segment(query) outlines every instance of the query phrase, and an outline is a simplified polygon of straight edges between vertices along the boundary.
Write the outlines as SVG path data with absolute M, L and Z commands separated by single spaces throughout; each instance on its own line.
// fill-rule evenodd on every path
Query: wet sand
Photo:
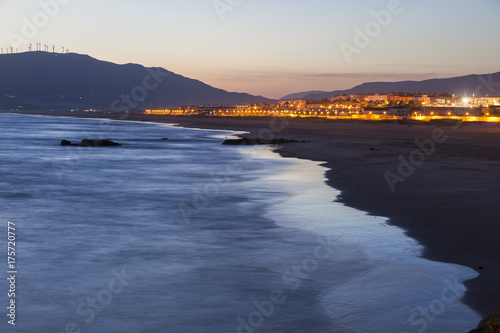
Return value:
M 297 119 L 285 122 L 281 119 L 250 119 L 129 115 L 125 119 L 130 120 L 176 123 L 185 127 L 221 129 L 248 131 L 253 138 L 261 136 L 311 141 L 284 145 L 279 151 L 280 155 L 326 162 L 328 183 L 343 192 L 337 200 L 347 205 L 380 216 L 390 217 L 390 223 L 406 229 L 407 234 L 425 246 L 424 257 L 432 260 L 459 264 L 473 268 L 480 273 L 479 277 L 466 283 L 468 291 L 463 301 L 484 317 L 500 311 L 500 230 L 498 202 L 500 187 L 500 126 L 496 124 L 438 127 L 430 125 L 404 125 L 393 123 L 343 121 L 328 121 L 317 119 Z M 87 113 L 59 113 L 57 115 L 97 118 L 120 118 L 109 114 Z M 421 164 L 413 171 L 403 168 L 398 173 L 398 167 L 401 163 L 400 155 L 407 161 L 413 156 L 415 164 Z M 394 183 L 394 193 L 386 180 L 387 170 L 400 182 Z M 415 143 L 416 139 L 427 143 L 423 150 Z

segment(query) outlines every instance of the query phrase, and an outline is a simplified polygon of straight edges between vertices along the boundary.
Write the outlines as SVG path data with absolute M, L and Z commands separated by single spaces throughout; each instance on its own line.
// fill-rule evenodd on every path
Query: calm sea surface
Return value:
M 185 129 L 158 124 L 0 114 L 0 251 L 2 278 L 0 284 L 0 332 L 41 333 L 84 332 L 108 333 L 167 332 L 382 332 L 465 332 L 476 326 L 480 317 L 459 302 L 465 287 L 460 283 L 477 275 L 467 267 L 428 261 L 418 257 L 422 248 L 399 229 L 385 224 L 386 219 L 372 216 L 334 202 L 339 192 L 325 185 L 324 168 L 313 162 L 281 158 L 267 147 L 229 147 L 220 145 L 229 132 Z M 8 325 L 7 221 L 16 223 L 16 327 Z M 85 138 L 110 138 L 124 145 L 120 147 L 84 148 L 58 146 L 62 139 L 78 142 Z

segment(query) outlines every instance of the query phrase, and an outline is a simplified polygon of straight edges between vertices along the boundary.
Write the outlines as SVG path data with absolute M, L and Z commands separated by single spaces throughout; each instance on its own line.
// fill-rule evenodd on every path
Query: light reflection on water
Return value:
M 386 226 L 384 218 L 374 217 L 332 202 L 338 193 L 324 184 L 323 168 L 312 162 L 280 158 L 266 148 L 244 147 L 225 147 L 220 144 L 228 132 L 187 130 L 154 124 L 126 122 L 105 122 L 106 128 L 97 120 L 8 115 L 0 115 L 0 184 L 0 221 L 15 220 L 19 229 L 19 311 L 18 332 L 63 332 L 66 324 L 73 322 L 84 332 L 229 332 L 246 331 L 237 318 L 247 321 L 258 305 L 270 299 L 272 290 L 281 290 L 287 301 L 274 307 L 272 315 L 262 317 L 261 332 L 415 332 L 420 326 L 409 326 L 407 321 L 416 307 L 425 306 L 441 295 L 445 279 L 462 281 L 475 275 L 465 267 L 431 262 L 417 258 L 420 248 L 398 228 Z M 456 331 L 475 326 L 479 318 L 457 302 L 453 302 L 429 325 L 427 332 Z M 286 273 L 313 256 L 319 239 L 333 239 L 328 246 L 332 256 L 320 262 L 307 278 L 294 278 Z M 123 143 L 120 148 L 78 149 L 57 146 L 61 138 L 75 141 L 100 136 Z M 126 285 L 120 292 L 111 292 L 111 287 L 124 268 Z M 198 204 L 187 222 L 179 211 L 180 206 L 193 207 Z M 220 191 L 210 196 L 199 195 L 216 183 Z M 237 166 L 241 171 L 228 174 L 227 165 Z M 226 177 L 221 186 L 213 177 Z M 99 299 L 107 304 L 88 305 Z M 1 281 L 0 288 L 6 291 L 6 282 Z M 301 284 L 296 290 L 289 289 L 295 283 Z M 3 321 L 0 327 L 3 332 L 7 327 Z
M 321 271 L 321 265 L 329 266 L 332 275 L 311 278 L 325 278 L 330 285 L 319 298 L 332 321 L 335 332 L 440 332 L 447 331 L 454 332 L 465 331 L 480 320 L 479 316 L 459 302 L 465 290 L 462 282 L 476 277 L 477 273 L 468 267 L 429 261 L 419 257 L 423 249 L 416 241 L 406 236 L 403 229 L 388 225 L 386 218 L 369 215 L 334 201 L 341 192 L 325 185 L 327 169 L 319 163 L 294 159 L 286 159 L 293 162 L 287 167 L 282 167 L 280 174 L 275 173 L 264 178 L 263 185 L 284 189 L 290 195 L 286 198 L 279 198 L 267 214 L 281 226 L 298 228 L 325 237 L 333 237 L 336 241 L 335 251 L 331 261 L 320 263 L 317 272 Z M 271 159 L 276 158 L 270 150 L 264 149 L 260 151 L 261 158 Z M 309 258 L 313 257 L 312 250 Z

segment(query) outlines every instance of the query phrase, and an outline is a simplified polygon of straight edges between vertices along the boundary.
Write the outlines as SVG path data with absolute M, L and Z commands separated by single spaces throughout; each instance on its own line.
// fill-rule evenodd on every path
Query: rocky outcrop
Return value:
M 85 139 L 78 143 L 74 144 L 69 141 L 65 140 L 62 140 L 60 145 L 63 146 L 67 146 L 86 147 L 106 147 L 121 146 L 121 144 L 114 142 L 110 140 L 93 140 Z
M 63 146 L 71 146 L 72 144 L 71 142 L 66 140 L 62 140 L 60 145 Z
M 290 143 L 296 143 L 301 141 L 282 139 L 278 139 L 268 140 L 260 139 L 256 139 L 242 138 L 244 139 L 227 140 L 223 142 L 223 145 L 276 145 Z
M 492 315 L 486 319 L 481 321 L 477 328 L 476 329 L 469 332 L 470 333 L 500 333 L 500 316 L 496 315 Z

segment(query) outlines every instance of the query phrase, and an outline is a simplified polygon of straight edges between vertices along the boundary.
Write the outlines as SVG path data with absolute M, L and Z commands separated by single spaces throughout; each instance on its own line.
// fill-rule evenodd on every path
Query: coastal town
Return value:
M 149 109 L 145 111 L 146 114 L 188 116 L 192 115 L 226 117 L 314 117 L 334 119 L 386 120 L 395 119 L 409 119 L 426 120 L 447 118 L 460 119 L 467 121 L 477 121 L 500 122 L 500 97 L 490 97 L 462 96 L 450 94 L 437 94 L 431 93 L 427 94 L 395 92 L 388 94 L 371 94 L 337 95 L 329 99 L 311 100 L 302 99 L 282 100 L 275 104 L 267 103 L 255 103 L 243 105 L 197 105 L 185 106 L 173 109 Z

